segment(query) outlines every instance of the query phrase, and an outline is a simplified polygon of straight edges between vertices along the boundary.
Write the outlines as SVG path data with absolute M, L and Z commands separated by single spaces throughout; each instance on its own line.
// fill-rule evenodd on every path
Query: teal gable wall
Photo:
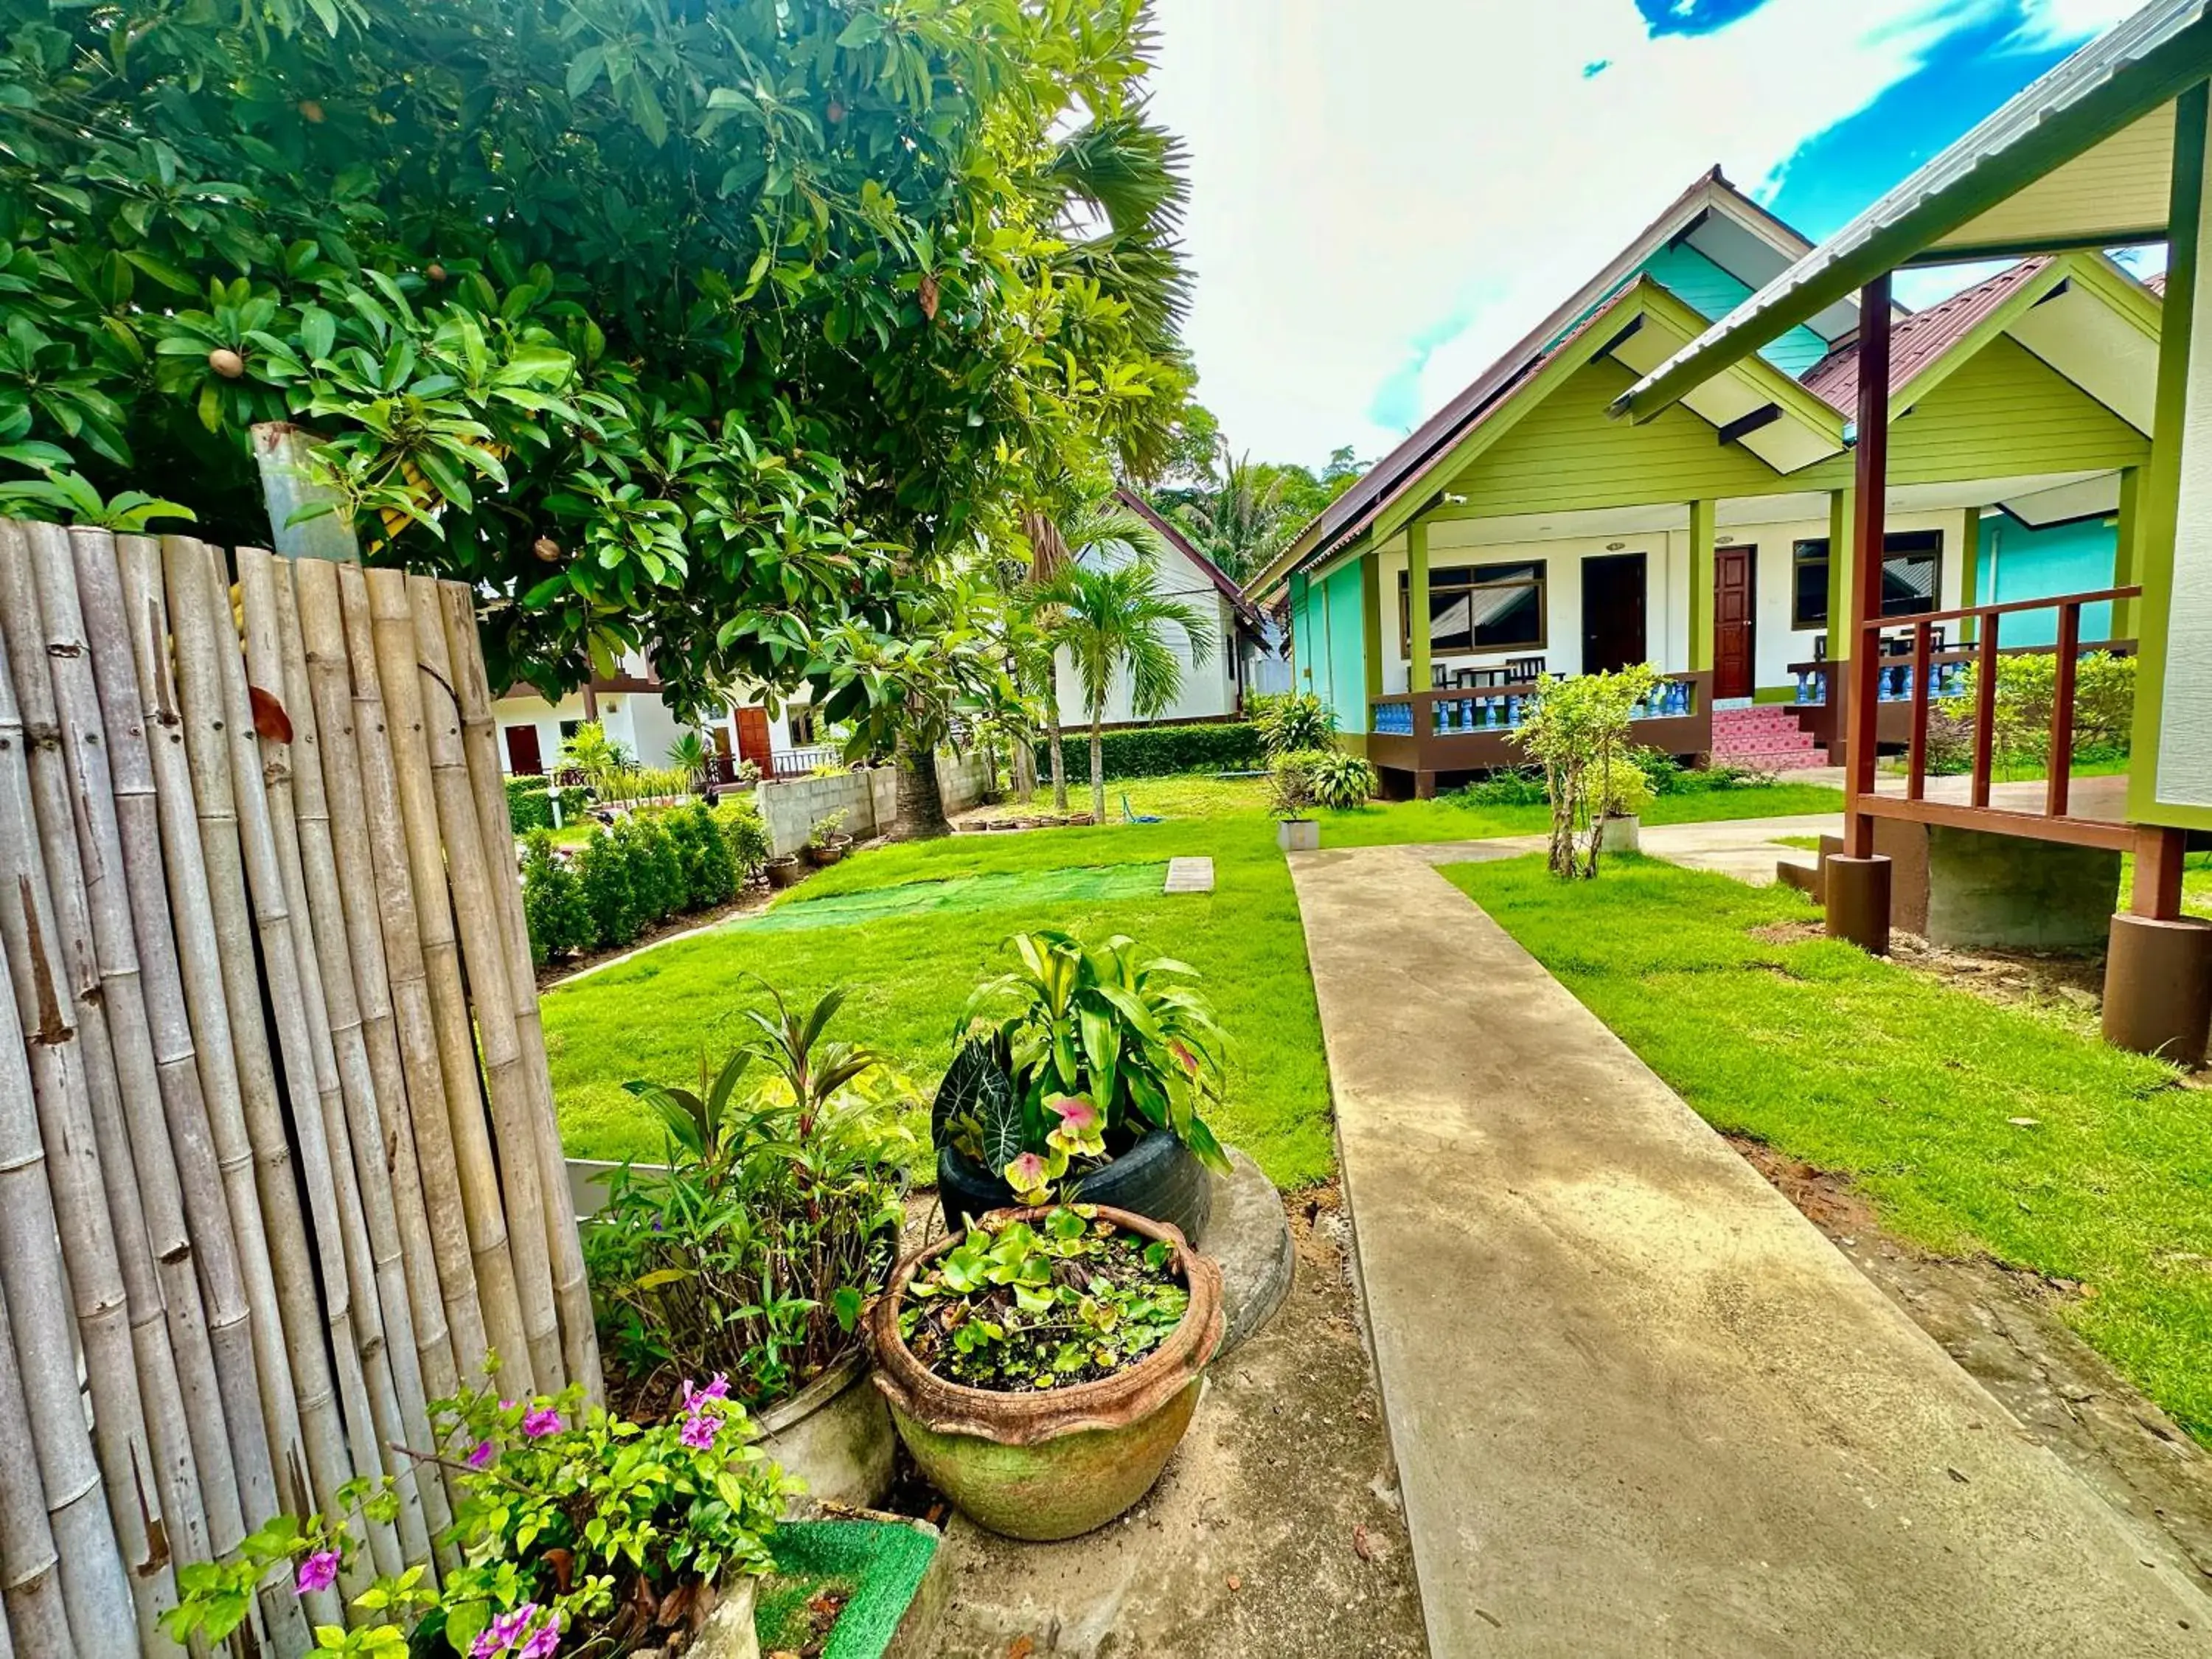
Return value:
M 1719 319 L 1751 295 L 1752 288 L 1697 250 L 1686 245 L 1663 248 L 1645 261 L 1640 270 L 1709 319 Z M 1764 348 L 1760 353 L 1770 363 L 1794 378 L 1802 376 L 1829 353 L 1829 344 L 1808 327 L 1800 325 Z
M 2102 589 L 2112 586 L 2117 545 L 2116 521 L 2100 517 L 2035 531 L 2002 514 L 1982 520 L 1976 603 L 1997 604 Z M 2000 641 L 2004 645 L 2049 645 L 2056 642 L 2057 617 L 2056 611 L 2007 615 L 2001 624 Z M 2081 625 L 2083 640 L 2096 641 L 2111 638 L 2111 606 L 2107 604 L 2084 607 Z
M 1336 714 L 1338 731 L 1364 733 L 1370 726 L 1366 696 L 1360 562 L 1353 560 L 1331 576 L 1324 586 L 1332 685 L 1328 697 Z

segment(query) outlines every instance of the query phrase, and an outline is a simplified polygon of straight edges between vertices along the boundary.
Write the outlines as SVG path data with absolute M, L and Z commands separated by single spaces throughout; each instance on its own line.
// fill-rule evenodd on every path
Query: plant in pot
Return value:
M 1316 850 L 1319 844 L 1319 823 L 1311 815 L 1316 802 L 1314 767 L 1321 757 L 1316 751 L 1294 751 L 1276 757 L 1271 763 L 1268 779 L 1269 809 L 1278 822 L 1278 844 L 1285 852 Z
M 1610 853 L 1635 853 L 1640 848 L 1640 815 L 1655 794 L 1649 778 L 1636 760 L 1623 756 L 1610 757 L 1600 775 L 1600 787 L 1604 803 L 1601 836 L 1603 851 Z
M 834 990 L 811 1007 L 793 1007 L 771 989 L 771 1007 L 745 1011 L 752 1035 L 711 1075 L 702 1060 L 697 1090 L 635 1080 L 625 1086 L 658 1114 L 666 1135 L 665 1167 L 624 1166 L 609 1178 L 607 1203 L 587 1225 L 584 1243 L 613 1398 L 641 1417 L 666 1411 L 684 1377 L 721 1377 L 731 1397 L 757 1414 L 776 1457 L 820 1499 L 865 1505 L 880 1501 L 890 1480 L 891 1436 L 879 1401 L 864 1385 L 864 1352 L 856 1326 L 862 1305 L 884 1288 L 897 1255 L 915 1139 L 897 1119 L 914 1091 L 878 1055 L 824 1035 L 844 996 Z
M 815 824 L 810 834 L 808 849 L 810 859 L 818 867 L 830 866 L 839 862 L 853 845 L 854 838 L 842 829 L 848 815 L 844 809 L 836 809 L 827 814 Z
M 805 874 L 805 866 L 796 854 L 770 854 L 761 866 L 771 888 L 781 890 L 796 884 Z
M 1612 779 L 1635 767 L 1631 724 L 1664 681 L 1650 664 L 1540 683 L 1528 698 L 1522 722 L 1512 738 L 1541 768 L 1553 817 L 1549 864 L 1553 874 L 1568 879 L 1595 878 L 1601 852 L 1610 846 L 1607 827 Z
M 1151 1488 L 1187 1428 L 1224 1328 L 1218 1272 L 1171 1226 L 1117 1209 L 1080 1204 L 1030 1208 L 987 1217 L 903 1263 L 867 1316 L 878 1381 L 903 1442 L 928 1480 L 981 1526 L 1016 1538 L 1054 1540 L 1089 1531 L 1119 1516 Z
M 938 1091 L 931 1116 L 942 1207 L 948 1227 L 1013 1204 L 1041 1204 L 1056 1182 L 1072 1196 L 1169 1222 L 1195 1243 L 1202 1239 L 1212 1198 L 1208 1170 L 1228 1174 L 1227 1156 L 1206 1119 L 1222 1096 L 1221 1036 L 1209 1006 L 1192 984 L 1196 970 L 1169 958 L 1140 959 L 1134 941 L 1119 934 L 1092 946 L 1059 931 L 1042 931 L 1012 939 L 1022 968 L 980 987 L 970 1000 L 960 1029 L 961 1044 Z

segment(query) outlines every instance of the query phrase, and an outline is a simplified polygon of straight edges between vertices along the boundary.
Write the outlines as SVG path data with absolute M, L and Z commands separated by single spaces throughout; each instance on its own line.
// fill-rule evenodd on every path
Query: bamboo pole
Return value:
M 93 1394 L 94 1442 L 147 1653 L 176 1652 L 158 1631 L 159 1616 L 176 1594 L 161 1503 L 175 1459 L 191 1457 L 173 1364 L 137 1197 L 100 996 L 60 736 L 22 526 L 0 520 L 0 633 L 12 671 L 0 726 L 13 726 L 21 801 L 14 834 L 5 837 L 15 908 L 8 945 L 21 984 L 35 996 L 50 991 L 70 1036 L 42 1046 L 60 1062 L 33 1073 L 46 1144 L 70 1152 L 50 1173 Z M 46 1030 L 38 1007 L 21 1007 L 18 1016 L 35 1030 Z
M 422 694 L 423 726 L 461 946 L 477 1018 L 495 1129 L 510 1240 L 531 1361 L 539 1389 L 550 1393 L 561 1388 L 566 1369 L 554 1296 L 535 1102 L 525 1066 L 501 926 L 499 884 L 514 881 L 512 854 L 496 865 L 488 861 L 462 743 L 459 715 L 437 582 L 425 577 L 407 579 L 404 588 L 412 618 Z
M 387 1473 L 380 1430 L 398 1412 L 383 1410 L 390 1378 L 380 1364 L 381 1345 L 372 1284 L 363 1297 L 354 1291 L 366 1261 L 351 1261 L 362 1232 L 357 1204 L 346 1206 L 338 1187 L 332 1125 L 343 1133 L 343 1109 L 325 1030 L 319 1044 L 314 1020 L 320 1009 L 319 975 L 303 902 L 286 744 L 266 744 L 258 730 L 269 714 L 256 691 L 281 702 L 267 687 L 252 685 L 234 635 L 216 654 L 243 858 L 261 946 L 264 989 L 274 1019 L 301 1187 L 323 1270 L 323 1299 L 331 1358 L 354 1474 L 374 1480 Z M 368 1555 L 379 1575 L 400 1571 L 405 1559 L 394 1524 L 371 1520 L 364 1525 Z M 208 548 L 201 564 L 208 603 L 221 609 L 225 596 L 222 554 Z M 279 688 L 282 665 L 268 665 Z
M 210 871 L 236 869 L 235 836 L 223 818 L 227 846 L 205 847 L 172 662 L 161 547 L 153 537 L 123 537 L 116 544 L 118 573 L 159 819 L 162 863 L 196 1066 L 252 1321 L 256 1370 L 278 1512 L 304 1515 L 314 1506 L 272 1262 L 269 1221 L 264 1219 L 242 1088 L 242 1057 L 234 1036 Z M 248 1065 L 257 1074 L 267 1072 L 264 1042 L 258 1066 Z M 291 1193 L 288 1158 L 283 1172 L 284 1193 Z M 252 1024 L 258 1030 L 257 989 Z
M 427 738 L 412 612 L 404 572 L 385 570 L 363 573 L 378 672 L 387 716 L 401 818 L 405 827 L 410 874 L 454 1146 L 489 1342 L 501 1365 L 503 1391 L 514 1397 L 535 1393 L 534 1370 L 520 1293 L 520 1272 L 481 1100 L 481 1080 L 459 961 Z
M 222 992 L 210 930 L 202 938 L 172 913 L 190 908 L 204 927 L 207 889 L 186 778 L 179 809 L 195 882 L 171 883 L 165 866 L 157 750 L 181 772 L 185 763 L 173 714 L 162 724 L 162 701 L 141 678 L 130 618 L 140 614 L 161 654 L 162 684 L 167 685 L 167 635 L 159 607 L 158 545 L 147 538 L 113 539 L 102 531 L 78 529 L 70 538 L 94 677 L 102 711 L 117 820 L 163 1109 L 196 1260 L 228 1438 L 240 1526 L 251 1531 L 283 1511 L 270 1424 L 272 1411 L 289 1423 L 281 1443 L 297 1449 L 296 1409 L 283 1364 L 281 1329 L 225 1020 L 218 1008 L 212 1024 L 222 1035 L 218 1054 L 203 1054 L 193 1027 L 178 933 L 188 930 L 206 954 L 201 967 L 218 1005 Z M 274 1568 L 258 1596 L 263 1625 L 277 1654 L 304 1654 L 313 1639 L 286 1574 Z M 204 1462 L 212 1542 L 219 1557 L 228 1552 L 214 1479 Z M 265 1297 L 270 1331 L 264 1355 L 257 1346 L 256 1295 Z M 225 1095 L 229 1124 L 219 1127 L 211 1097 Z M 124 567 L 135 563 L 149 574 L 126 584 Z M 205 1079 L 215 1065 L 223 1073 L 213 1089 Z M 270 1378 L 283 1379 L 271 1401 Z
M 592 1401 L 604 1402 L 604 1390 L 592 1302 L 552 1092 L 534 968 L 524 915 L 497 735 L 471 592 L 465 583 L 447 580 L 438 586 L 464 746 L 503 945 L 538 1145 L 540 1184 L 567 1377 L 582 1382 Z
M 283 1318 L 283 1349 L 290 1365 L 305 1455 L 302 1482 L 315 1510 L 336 1510 L 338 1492 L 355 1476 L 331 1364 L 352 1351 L 344 1316 L 344 1266 L 313 1245 L 308 1236 L 255 963 L 256 915 L 247 898 L 246 836 L 234 780 L 223 656 L 237 657 L 237 643 L 208 550 L 189 538 L 167 535 L 161 539 L 176 670 L 175 698 L 198 819 L 240 1087 Z M 343 1601 L 326 1590 L 310 1598 L 309 1616 L 317 1624 L 343 1622 Z M 270 955 L 291 965 L 289 927 L 282 919 L 261 931 Z M 250 794 L 257 805 L 258 858 L 267 853 L 268 828 L 257 774 Z M 311 1064 L 295 1115 L 304 1126 L 315 1119 Z M 355 1565 L 342 1582 L 347 1600 L 366 1588 L 369 1575 Z
M 400 1501 L 399 1540 L 410 1562 L 429 1562 L 431 1537 L 452 1520 L 441 1480 L 421 1479 L 416 1461 L 387 1449 L 396 1444 L 422 1448 L 433 1444 L 376 1077 L 362 1024 L 357 970 L 352 957 L 325 776 L 322 740 L 310 688 L 292 578 L 292 562 L 250 548 L 237 554 L 247 599 L 249 667 L 265 657 L 271 606 L 283 704 L 290 721 L 290 784 L 297 834 L 296 858 L 287 852 L 287 878 L 299 877 L 296 915 L 310 923 L 314 955 L 310 1021 L 319 1069 L 326 1057 L 334 1064 L 343 1114 L 328 1127 L 358 1314 L 382 1316 L 373 1355 L 363 1323 L 363 1362 L 373 1379 L 388 1378 L 389 1393 L 373 1386 L 379 1430 Z
M 360 818 L 368 848 L 398 1044 L 407 1077 L 406 1094 L 425 1222 L 430 1232 L 439 1288 L 445 1302 L 455 1372 L 459 1382 L 480 1385 L 489 1346 L 454 1142 L 416 902 L 391 740 L 379 678 L 366 587 L 358 567 L 337 566 L 332 587 L 330 567 L 312 562 L 297 568 L 312 665 L 318 656 L 342 663 L 351 686 L 356 754 L 360 773 Z M 349 893 L 369 890 L 347 876 Z M 468 1087 L 475 1088 L 471 1060 Z
M 224 1412 L 183 1204 L 181 1184 L 164 1116 L 152 1109 L 163 1099 L 163 1076 L 155 1053 L 115 802 L 110 741 L 97 691 L 76 579 L 71 532 L 55 525 L 29 526 L 31 563 L 44 628 L 50 681 L 60 726 L 95 955 L 143 1228 L 150 1250 L 179 1389 L 182 1448 L 164 1460 L 164 1507 L 172 1552 L 179 1561 L 216 1559 L 234 1549 L 245 1533 Z M 149 1419 L 159 1452 L 163 1428 Z
M 0 1605 L 30 1655 L 128 1654 L 137 1647 L 133 1603 L 81 1407 L 69 1301 L 40 1121 L 32 1109 L 34 1085 L 26 1059 L 25 1027 L 17 1017 L 19 986 L 5 959 L 0 962 Z M 68 1028 L 58 1000 L 46 981 L 29 1051 L 35 1057 Z M 0 744 L 11 748 L 19 741 L 12 726 L 0 725 Z M 23 826 L 0 810 L 0 829 L 18 834 Z

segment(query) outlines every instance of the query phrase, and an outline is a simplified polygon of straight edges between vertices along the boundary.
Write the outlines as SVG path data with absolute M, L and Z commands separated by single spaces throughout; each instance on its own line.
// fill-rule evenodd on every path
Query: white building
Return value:
M 1288 689 L 1288 666 L 1271 645 L 1281 630 L 1270 627 L 1258 609 L 1244 599 L 1235 582 L 1133 491 L 1118 490 L 1117 502 L 1152 526 L 1166 549 L 1158 565 L 1159 592 L 1193 607 L 1206 619 L 1208 633 L 1200 648 L 1170 628 L 1170 644 L 1182 660 L 1182 691 L 1170 707 L 1149 720 L 1139 721 L 1131 709 L 1127 689 L 1117 674 L 1105 705 L 1106 726 L 1185 723 L 1237 718 L 1247 694 Z M 1069 729 L 1088 726 L 1090 715 L 1071 656 L 1064 649 L 1058 657 L 1056 684 L 1061 723 Z M 1121 562 L 1135 556 L 1125 547 L 1109 546 L 1085 550 L 1085 562 Z
M 757 702 L 734 702 L 696 726 L 678 718 L 664 696 L 660 684 L 642 653 L 627 653 L 615 677 L 596 678 L 557 702 L 549 702 L 532 687 L 517 684 L 494 702 L 501 738 L 502 765 L 511 775 L 537 775 L 554 769 L 563 743 L 584 723 L 595 721 L 641 766 L 665 766 L 670 748 L 686 730 L 698 730 L 724 762 L 725 781 L 741 762 L 751 761 L 767 775 L 806 771 L 833 753 L 817 744 L 809 710 L 790 706 L 774 714 Z

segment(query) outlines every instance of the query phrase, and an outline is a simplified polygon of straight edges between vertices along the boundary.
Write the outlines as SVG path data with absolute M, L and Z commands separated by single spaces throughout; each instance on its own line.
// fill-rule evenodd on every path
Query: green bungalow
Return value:
M 1632 422 L 1608 412 L 1637 381 L 1814 252 L 1809 242 L 1731 187 L 1717 170 L 1699 180 L 1548 319 L 1376 466 L 1249 585 L 1255 595 L 1287 586 L 1298 684 L 1328 702 L 1346 744 L 1365 751 L 1392 793 L 1427 795 L 1455 778 L 1521 759 L 1510 734 L 1534 678 L 1650 661 L 1671 677 L 1644 720 L 1644 742 L 1684 757 L 1729 750 L 1731 723 L 1765 724 L 1751 702 L 1783 702 L 1811 738 L 1806 763 L 1841 754 L 1846 597 L 1853 496 L 1862 302 L 1853 289 L 1806 305 Z M 1911 315 L 1885 306 L 1892 351 L 1882 613 L 1893 620 L 2132 580 L 2141 532 L 2140 477 L 2150 454 L 2161 301 L 2100 252 L 2075 250 L 2024 260 L 1942 305 Z M 1972 620 L 1936 623 L 1930 673 L 1948 685 L 1971 653 Z M 1878 742 L 1905 742 L 1906 675 L 1894 664 L 1881 683 Z M 2086 640 L 2127 646 L 2136 619 L 2124 600 L 2085 609 Z
M 1899 860 L 1925 857 L 1931 886 L 1969 879 L 1982 908 L 2045 908 L 2083 889 L 2117 895 L 2120 854 L 2136 859 L 2127 912 L 2111 918 L 2104 1012 L 2106 1035 L 2123 1045 L 2201 1061 L 2212 1016 L 2212 928 L 2181 915 L 2182 864 L 2188 831 L 2212 830 L 2212 354 L 2192 345 L 2212 285 L 2199 279 L 2212 191 L 2207 189 L 2208 109 L 2212 107 L 2212 7 L 2204 0 L 2157 0 L 2048 74 L 1624 393 L 1614 404 L 1622 431 L 1667 430 L 1710 383 L 1855 295 L 1868 319 L 1860 355 L 1869 366 L 1906 356 L 1887 301 L 1897 268 L 2166 241 L 2170 256 L 2154 403 L 2158 443 L 2124 482 L 2117 578 L 2107 590 L 2055 595 L 2027 606 L 1986 604 L 1951 613 L 1990 658 L 2031 621 L 2053 625 L 2057 644 L 2051 777 L 2021 800 L 1991 786 L 1991 703 L 1975 700 L 1973 774 L 1963 799 L 1933 787 L 1923 769 L 1927 674 L 1909 695 L 1907 775 L 1885 781 L 1875 772 L 1872 728 L 1886 669 L 1886 586 L 1863 561 L 1834 603 L 1838 641 L 1856 641 L 1843 700 L 1850 745 L 1848 825 L 1841 854 L 1824 860 L 1829 931 L 1876 951 L 1886 948 Z M 2069 774 L 2075 645 L 2094 631 L 2086 613 L 2110 601 L 2140 644 L 2130 769 L 2124 799 L 2092 805 Z M 1893 368 L 1855 385 L 1862 441 L 1851 462 L 1858 501 L 1885 498 L 1911 463 Z M 1867 512 L 1850 518 L 1849 545 L 1863 549 L 1881 530 Z M 1931 615 L 1907 629 L 1913 663 L 1925 661 Z

